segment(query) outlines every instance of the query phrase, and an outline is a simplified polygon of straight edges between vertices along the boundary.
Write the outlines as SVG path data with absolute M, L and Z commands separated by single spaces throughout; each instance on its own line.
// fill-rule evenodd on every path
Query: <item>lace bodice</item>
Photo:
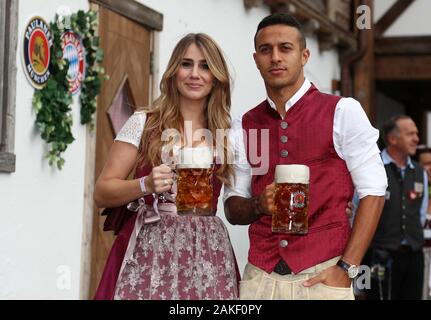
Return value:
M 140 144 L 141 140 L 142 134 L 144 130 L 146 119 L 146 113 L 142 111 L 139 112 L 135 112 L 126 122 L 120 131 L 114 141 L 120 141 L 132 144 L 138 148 Z

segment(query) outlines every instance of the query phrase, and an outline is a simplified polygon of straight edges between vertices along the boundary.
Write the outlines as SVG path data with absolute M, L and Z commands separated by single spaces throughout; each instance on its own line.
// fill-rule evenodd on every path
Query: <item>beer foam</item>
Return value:
M 193 148 L 189 147 L 185 147 L 180 150 L 178 155 L 179 157 L 177 165 L 177 169 L 194 168 L 200 168 L 204 169 L 211 168 L 213 161 L 213 147 L 197 147 Z
M 294 183 L 309 184 L 309 167 L 305 165 L 298 165 L 277 165 L 275 169 L 275 183 Z

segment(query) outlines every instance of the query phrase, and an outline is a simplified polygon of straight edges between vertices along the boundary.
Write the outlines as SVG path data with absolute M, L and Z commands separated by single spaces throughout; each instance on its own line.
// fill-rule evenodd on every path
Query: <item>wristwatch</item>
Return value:
M 340 259 L 337 263 L 336 265 L 342 269 L 347 272 L 349 278 L 352 279 L 356 277 L 358 275 L 359 271 L 359 267 L 355 265 L 352 265 Z

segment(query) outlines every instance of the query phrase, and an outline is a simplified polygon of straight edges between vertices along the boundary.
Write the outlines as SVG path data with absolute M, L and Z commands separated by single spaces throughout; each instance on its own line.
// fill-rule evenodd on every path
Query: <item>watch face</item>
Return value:
M 352 265 L 348 270 L 348 274 L 349 278 L 353 278 L 352 279 L 356 277 L 357 276 L 359 272 L 359 268 L 356 266 Z

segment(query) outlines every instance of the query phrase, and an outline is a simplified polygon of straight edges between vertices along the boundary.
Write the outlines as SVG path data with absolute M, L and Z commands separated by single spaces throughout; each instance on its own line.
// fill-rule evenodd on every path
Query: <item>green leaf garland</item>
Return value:
M 74 139 L 71 129 L 73 123 L 71 110 L 72 98 L 67 77 L 69 62 L 62 59 L 61 35 L 65 30 L 63 23 L 58 23 L 58 16 L 56 15 L 54 21 L 49 24 L 53 37 L 52 57 L 50 63 L 51 75 L 45 87 L 40 90 L 35 90 L 32 104 L 36 114 L 36 126 L 40 130 L 42 139 L 49 143 L 49 150 L 46 156 L 50 165 L 56 165 L 61 170 L 65 162 L 62 155 Z M 91 129 L 94 130 L 94 120 L 93 115 L 96 110 L 96 99 L 101 89 L 101 76 L 105 73 L 102 67 L 103 51 L 99 47 L 99 38 L 96 34 L 98 22 L 97 12 L 91 10 L 86 12 L 81 10 L 70 16 L 70 28 L 80 36 L 86 53 L 86 69 L 85 78 L 81 85 L 80 98 L 81 108 L 80 112 L 81 124 L 89 124 Z

